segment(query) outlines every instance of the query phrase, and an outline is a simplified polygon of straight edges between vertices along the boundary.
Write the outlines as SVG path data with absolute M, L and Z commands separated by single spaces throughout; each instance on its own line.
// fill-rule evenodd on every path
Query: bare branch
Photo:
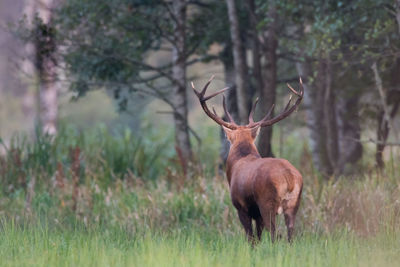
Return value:
M 387 146 L 400 146 L 400 142 L 388 142 L 381 140 L 376 140 L 371 138 L 367 139 L 358 139 L 347 137 L 343 137 L 346 139 L 348 139 L 356 142 L 363 143 L 368 143 L 379 144 Z

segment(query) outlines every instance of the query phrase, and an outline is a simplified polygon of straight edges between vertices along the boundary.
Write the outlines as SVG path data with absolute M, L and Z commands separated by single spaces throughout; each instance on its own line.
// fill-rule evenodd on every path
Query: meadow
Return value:
M 15 136 L 8 145 L 1 141 L 5 153 L 0 158 L 0 245 L 1 265 L 6 266 L 397 266 L 400 261 L 400 183 L 398 176 L 400 170 L 396 163 L 396 154 L 392 155 L 385 170 L 379 171 L 368 161 L 360 162 L 360 171 L 350 176 L 336 177 L 327 180 L 318 175 L 313 169 L 307 148 L 296 145 L 296 137 L 288 136 L 283 156 L 289 158 L 301 171 L 304 177 L 304 187 L 301 204 L 297 218 L 294 243 L 286 243 L 286 232 L 282 218 L 278 219 L 278 231 L 282 238 L 273 244 L 265 232 L 262 242 L 253 248 L 246 241 L 234 208 L 231 203 L 226 178 L 219 168 L 218 145 L 199 148 L 198 159 L 190 166 L 187 178 L 183 175 L 180 164 L 168 142 L 169 135 L 159 136 L 157 132 L 148 128 L 146 137 L 138 138 L 129 129 L 119 134 L 110 133 L 104 126 L 83 133 L 73 128 L 63 127 L 55 139 L 38 133 L 33 141 L 23 135 Z M 207 130 L 203 136 L 206 144 L 217 133 Z

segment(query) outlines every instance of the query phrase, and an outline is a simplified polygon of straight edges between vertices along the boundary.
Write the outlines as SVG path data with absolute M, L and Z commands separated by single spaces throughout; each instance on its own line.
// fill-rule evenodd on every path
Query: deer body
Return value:
M 249 241 L 254 242 L 252 221 L 255 220 L 258 240 L 260 239 L 264 228 L 271 233 L 271 240 L 274 241 L 275 235 L 275 218 L 277 214 L 284 214 L 288 235 L 288 241 L 292 240 L 295 218 L 300 202 L 303 183 L 302 177 L 298 170 L 285 159 L 267 158 L 261 158 L 254 143 L 261 127 L 269 126 L 289 116 L 301 102 L 304 92 L 301 85 L 300 93 L 289 87 L 298 97 L 296 103 L 290 108 L 291 98 L 282 113 L 273 118 L 269 119 L 273 107 L 261 121 L 255 123 L 252 118 L 257 102 L 256 101 L 249 115 L 249 124 L 242 126 L 236 124 L 226 108 L 225 98 L 223 102 L 224 110 L 230 122 L 223 120 L 209 110 L 206 104 L 207 100 L 227 90 L 227 87 L 205 98 L 205 93 L 211 79 L 201 92 L 197 92 L 192 84 L 194 90 L 200 101 L 202 108 L 208 116 L 222 126 L 231 145 L 226 164 L 226 170 L 232 202 L 238 213 L 239 218 L 244 228 Z
M 288 231 L 288 239 L 291 240 L 294 226 L 295 216 L 299 206 L 303 182 L 302 177 L 298 170 L 285 159 L 267 158 L 261 158 L 254 144 L 254 140 L 251 134 L 241 133 L 242 140 L 238 141 L 233 140 L 226 164 L 228 181 L 233 205 L 237 210 L 241 221 L 250 240 L 253 240 L 252 220 L 256 220 L 257 237 L 261 239 L 262 229 L 265 228 L 271 232 L 271 237 L 275 238 L 275 218 L 276 214 L 284 213 Z M 233 133 L 227 132 L 228 138 Z

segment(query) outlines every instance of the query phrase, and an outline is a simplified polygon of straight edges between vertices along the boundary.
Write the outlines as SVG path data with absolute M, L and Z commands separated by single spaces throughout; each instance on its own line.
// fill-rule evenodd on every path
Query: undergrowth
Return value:
M 14 138 L 5 148 L 5 154 L 0 157 L 0 215 L 1 223 L 0 252 L 5 263 L 16 266 L 31 265 L 80 265 L 84 266 L 137 265 L 159 266 L 160 261 L 165 266 L 241 265 L 246 266 L 353 266 L 358 264 L 369 266 L 386 265 L 399 259 L 400 199 L 400 182 L 395 175 L 397 170 L 378 172 L 371 168 L 354 176 L 333 178 L 327 181 L 315 173 L 307 162 L 301 162 L 310 155 L 303 151 L 297 164 L 304 177 L 304 187 L 301 204 L 296 221 L 295 243 L 292 247 L 282 240 L 272 246 L 267 236 L 256 249 L 251 249 L 244 239 L 243 231 L 231 202 L 226 178 L 218 168 L 218 161 L 209 157 L 209 151 L 205 153 L 208 162 L 205 166 L 201 152 L 196 162 L 190 165 L 188 174 L 183 174 L 180 161 L 169 152 L 168 142 L 153 142 L 149 139 L 134 137 L 128 130 L 117 136 L 102 128 L 84 134 L 70 129 L 62 130 L 55 139 L 38 134 L 34 143 L 23 137 Z M 278 232 L 285 238 L 286 233 L 282 217 L 278 221 Z

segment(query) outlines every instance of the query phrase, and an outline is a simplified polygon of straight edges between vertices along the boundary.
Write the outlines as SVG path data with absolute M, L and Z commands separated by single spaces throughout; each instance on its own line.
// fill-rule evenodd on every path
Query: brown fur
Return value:
M 304 90 L 301 78 L 300 79 L 300 90 L 296 91 L 288 84 L 289 89 L 297 96 L 296 102 L 291 106 L 291 97 L 283 112 L 270 119 L 274 105 L 269 111 L 258 123 L 254 121 L 253 116 L 258 99 L 254 103 L 249 115 L 249 124 L 242 126 L 236 124 L 227 109 L 225 99 L 223 97 L 223 107 L 229 122 L 222 120 L 215 111 L 211 112 L 207 106 L 206 101 L 227 90 L 227 87 L 208 96 L 205 96 L 206 91 L 213 78 L 212 76 L 200 92 L 196 90 L 192 81 L 192 87 L 205 113 L 218 124 L 222 126 L 231 144 L 230 150 L 227 161 L 227 176 L 230 188 L 232 202 L 238 212 L 239 218 L 244 227 L 247 236 L 250 241 L 254 241 L 252 219 L 256 221 L 257 236 L 259 240 L 264 228 L 270 231 L 272 242 L 275 238 L 275 215 L 283 211 L 288 232 L 288 240 L 291 241 L 293 232 L 296 214 L 299 206 L 303 182 L 301 174 L 285 159 L 261 158 L 254 144 L 256 138 L 259 132 L 260 127 L 267 127 L 284 119 L 297 109 L 303 98 Z
M 284 215 L 288 233 L 288 241 L 292 240 L 295 218 L 299 206 L 303 182 L 302 177 L 298 170 L 285 159 L 267 158 L 261 158 L 254 143 L 259 131 L 259 127 L 251 128 L 240 126 L 234 130 L 223 127 L 231 145 L 227 161 L 227 176 L 229 184 L 232 202 L 238 212 L 239 218 L 245 230 L 249 241 L 253 242 L 254 238 L 252 224 L 252 220 L 256 221 L 257 236 L 260 240 L 264 228 L 270 231 L 272 242 L 275 238 L 275 218 L 279 210 L 282 210 Z

